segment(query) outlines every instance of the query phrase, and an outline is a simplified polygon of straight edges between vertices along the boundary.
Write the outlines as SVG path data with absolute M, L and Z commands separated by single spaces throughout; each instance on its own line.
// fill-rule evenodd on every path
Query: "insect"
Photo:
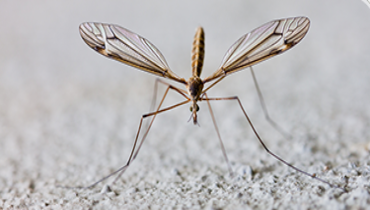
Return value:
M 302 40 L 308 31 L 310 24 L 308 17 L 293 17 L 269 22 L 244 35 L 233 44 L 225 55 L 218 70 L 211 75 L 203 79 L 200 78 L 202 70 L 204 54 L 204 31 L 200 26 L 196 32 L 193 44 L 192 53 L 192 76 L 187 80 L 176 75 L 169 67 L 164 57 L 158 49 L 150 42 L 146 39 L 122 27 L 115 25 L 100 23 L 87 22 L 80 25 L 79 30 L 82 38 L 92 49 L 105 56 L 116 60 L 159 77 L 166 78 L 185 85 L 185 90 L 174 86 L 162 80 L 156 80 L 167 86 L 167 88 L 156 110 L 156 111 L 142 115 L 132 150 L 126 164 L 111 174 L 103 178 L 86 188 L 90 188 L 116 174 L 118 174 L 113 183 L 122 175 L 136 157 L 149 131 L 156 116 L 161 113 L 189 103 L 190 103 L 191 118 L 194 124 L 198 123 L 197 113 L 199 110 L 198 102 L 206 101 L 208 105 L 212 118 L 221 146 L 224 157 L 228 165 L 230 173 L 232 172 L 210 104 L 210 101 L 219 100 L 233 100 L 238 103 L 253 131 L 255 135 L 266 151 L 280 161 L 297 171 L 329 185 L 333 187 L 341 188 L 326 181 L 295 167 L 273 153 L 266 147 L 256 130 L 237 96 L 233 97 L 213 98 L 207 96 L 207 91 L 226 77 L 231 74 L 252 66 L 262 61 L 286 51 L 294 46 Z M 179 103 L 165 108 L 161 108 L 163 102 L 170 90 L 174 91 L 183 96 L 185 100 Z M 152 117 L 147 129 L 138 144 L 138 138 L 142 128 L 143 120 L 148 117 Z M 260 96 L 261 102 L 264 107 L 262 96 L 256 82 L 256 86 Z M 268 116 L 266 108 L 264 108 L 266 115 Z

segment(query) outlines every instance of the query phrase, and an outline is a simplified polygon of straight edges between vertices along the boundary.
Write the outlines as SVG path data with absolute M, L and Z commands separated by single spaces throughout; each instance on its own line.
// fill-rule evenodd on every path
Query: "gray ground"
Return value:
M 2 1 L 0 7 L 1 38 L 0 67 L 0 209 L 172 209 L 264 209 L 365 209 L 370 203 L 370 160 L 369 156 L 370 144 L 370 96 L 370 10 L 361 0 L 293 1 L 154 1 L 78 1 L 74 4 L 48 1 Z M 64 189 L 56 186 L 86 186 L 122 166 L 128 158 L 141 115 L 149 110 L 155 77 L 103 57 L 87 47 L 79 36 L 78 25 L 86 20 L 119 24 L 146 37 L 162 51 L 173 71 L 187 79 L 190 75 L 190 53 L 192 40 L 196 27 L 203 25 L 206 33 L 206 56 L 203 76 L 207 76 L 216 70 L 229 46 L 242 35 L 270 20 L 294 16 L 308 16 L 311 21 L 311 28 L 304 40 L 290 51 L 254 67 L 271 115 L 293 138 L 285 139 L 265 121 L 249 70 L 232 75 L 209 92 L 209 96 L 223 96 L 238 95 L 258 130 L 270 149 L 292 164 L 323 179 L 349 189 L 347 193 L 307 177 L 280 163 L 264 151 L 257 141 L 236 103 L 232 102 L 216 102 L 212 104 L 235 176 L 229 176 L 206 104 L 200 104 L 199 120 L 201 127 L 188 122 L 190 114 L 186 106 L 158 116 L 138 157 L 126 173 L 111 188 L 112 192 L 102 192 L 111 179 L 89 190 Z M 166 106 L 183 99 L 172 92 L 166 100 Z

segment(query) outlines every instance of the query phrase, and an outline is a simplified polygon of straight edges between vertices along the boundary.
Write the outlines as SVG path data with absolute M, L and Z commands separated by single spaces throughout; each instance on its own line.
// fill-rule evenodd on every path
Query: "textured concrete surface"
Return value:
M 370 70 L 370 9 L 361 1 L 271 1 L 148 1 L 79 1 L 74 3 L 43 1 L 2 1 L 0 8 L 1 37 L 0 66 L 0 209 L 256 209 L 366 209 L 370 203 L 369 187 L 370 175 L 369 141 L 370 135 Z M 56 186 L 87 186 L 124 165 L 129 155 L 141 115 L 149 110 L 155 77 L 106 58 L 89 49 L 79 36 L 78 27 L 81 22 L 94 21 L 119 24 L 147 38 L 161 50 L 173 71 L 185 78 L 190 77 L 190 53 L 192 40 L 196 27 L 203 26 L 206 34 L 206 51 L 203 78 L 215 71 L 228 47 L 242 35 L 270 20 L 294 16 L 308 16 L 312 27 L 302 42 L 289 51 L 254 67 L 271 116 L 293 139 L 285 139 L 265 121 L 249 70 L 232 75 L 209 92 L 209 96 L 239 96 L 245 108 L 268 147 L 288 162 L 323 179 L 349 189 L 346 193 L 303 175 L 280 163 L 265 152 L 256 139 L 236 103 L 230 102 L 213 102 L 213 108 L 235 176 L 230 178 L 206 104 L 200 104 L 199 120 L 201 127 L 188 122 L 190 114 L 187 105 L 158 116 L 138 157 L 123 176 L 111 187 L 111 191 L 104 190 L 114 179 L 110 179 L 91 189 L 83 190 L 64 189 Z M 165 105 L 170 105 L 182 99 L 172 92 L 166 100 Z

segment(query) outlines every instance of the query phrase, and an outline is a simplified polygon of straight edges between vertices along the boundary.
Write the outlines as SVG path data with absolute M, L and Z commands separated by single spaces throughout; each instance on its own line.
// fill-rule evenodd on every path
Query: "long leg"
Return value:
M 115 172 L 114 172 L 106 178 L 116 173 L 120 172 L 119 174 L 112 183 L 113 185 L 125 171 L 133 160 L 135 159 L 139 152 L 143 143 L 144 142 L 155 119 L 157 115 L 158 114 L 172 109 L 187 103 L 191 101 L 190 100 L 187 96 L 182 93 L 181 89 L 179 89 L 171 85 L 160 80 L 159 81 L 161 82 L 168 85 L 168 86 L 156 111 L 157 112 L 154 112 L 142 115 L 142 118 L 141 118 L 139 127 L 131 153 L 129 159 L 126 164 L 126 165 L 122 167 Z M 187 100 L 169 107 L 159 110 L 162 105 L 170 89 L 174 90 L 184 96 Z M 151 116 L 153 116 L 153 117 L 143 136 L 137 149 L 134 153 L 137 141 L 137 140 L 139 136 L 142 124 L 143 119 L 144 119 Z M 94 185 L 100 182 L 100 181 L 94 184 Z
M 158 81 L 161 82 L 164 84 L 168 85 L 168 86 L 162 99 L 158 107 L 156 112 L 154 112 L 146 114 L 143 115 L 142 118 L 153 116 L 153 117 L 146 131 L 138 148 L 138 150 L 133 157 L 134 158 L 136 158 L 137 155 L 150 129 L 154 120 L 157 115 L 158 114 L 172 109 L 190 102 L 191 100 L 190 98 L 186 96 L 183 92 L 183 90 L 177 88 L 161 80 Z M 160 109 L 168 92 L 171 89 L 177 92 L 185 97 L 187 99 L 184 101 L 169 107 L 165 108 L 161 110 Z
M 249 124 L 255 135 L 263 147 L 267 152 L 268 153 L 278 160 L 282 162 L 284 164 L 294 169 L 295 170 L 308 176 L 319 181 L 329 185 L 331 187 L 340 189 L 346 192 L 348 191 L 346 189 L 334 184 L 329 183 L 329 182 L 322 179 L 318 177 L 316 177 L 316 174 L 311 174 L 300 169 L 287 162 L 269 150 L 265 144 L 255 128 L 252 123 L 249 117 L 243 107 L 241 102 L 237 96 L 235 96 L 233 97 L 214 98 L 210 98 L 206 97 L 201 99 L 204 100 L 210 101 L 213 100 L 236 100 L 238 103 L 241 109 Z
M 156 111 L 146 114 L 142 115 L 139 125 L 139 126 L 132 149 L 130 155 L 126 164 L 117 170 L 107 176 L 106 176 L 94 183 L 86 187 L 76 187 L 74 188 L 85 189 L 91 188 L 103 181 L 104 181 L 109 178 L 118 173 L 119 173 L 112 183 L 113 184 L 117 181 L 120 176 L 124 173 L 131 163 L 136 157 L 141 147 L 147 136 L 157 114 L 170 110 L 190 102 L 190 100 L 186 95 L 186 100 L 177 104 L 171 106 L 163 109 L 160 109 L 166 97 L 168 92 L 170 89 L 174 90 L 182 95 L 183 95 L 182 91 L 179 89 L 171 85 L 169 85 L 166 90 L 158 107 Z M 135 151 L 142 125 L 143 120 L 148 117 L 151 117 L 149 116 L 153 116 L 150 123 L 143 136 L 136 151 L 135 153 Z
M 135 139 L 134 145 L 131 152 L 129 159 L 126 164 L 126 165 L 122 167 L 115 172 L 108 176 L 110 176 L 121 171 L 119 174 L 112 183 L 113 184 L 118 180 L 128 167 L 133 160 L 135 159 L 138 154 L 140 150 L 142 145 L 146 138 L 157 114 L 170 110 L 177 107 L 185 104 L 190 102 L 187 100 L 182 102 L 166 108 L 161 110 L 158 110 L 155 112 L 150 113 L 142 115 L 142 116 L 136 138 Z M 143 136 L 137 149 L 134 153 L 136 145 L 138 137 L 140 133 L 141 125 L 142 127 L 142 121 L 147 117 L 151 117 L 149 116 L 153 116 L 148 128 L 147 127 L 146 131 Z M 158 108 L 163 104 L 161 103 Z M 162 101 L 163 103 L 163 99 L 164 99 L 163 97 Z M 91 187 L 93 186 L 89 186 L 89 188 Z M 99 180 L 98 184 L 100 182 Z M 108 178 L 110 177 L 105 177 Z
M 166 86 L 171 88 L 171 89 L 176 91 L 177 92 L 185 98 L 187 98 L 189 100 L 191 99 L 187 96 L 187 92 L 185 90 L 177 88 L 166 82 L 158 78 L 155 81 L 153 95 L 150 107 L 149 112 L 153 112 L 153 110 L 156 104 L 156 102 L 158 91 L 158 83 L 160 83 Z M 149 122 L 151 121 L 147 121 L 146 125 L 144 126 L 145 128 L 145 130 L 147 130 L 149 126 Z
M 251 72 L 252 76 L 257 92 L 262 108 L 266 119 L 271 125 L 273 127 L 279 132 L 287 139 L 291 139 L 292 138 L 290 134 L 285 131 L 273 120 L 271 118 L 268 112 L 262 93 L 260 89 L 254 72 L 252 67 L 250 67 Z
M 149 111 L 150 112 L 152 111 L 155 106 L 157 97 L 158 89 L 158 83 L 162 83 L 164 85 L 168 87 L 171 86 L 170 84 L 158 78 L 155 81 L 153 96 L 151 104 Z M 187 96 L 187 91 L 177 88 L 176 87 L 176 91 L 180 94 L 184 96 L 185 98 L 189 98 Z
M 233 172 L 228 158 L 227 155 L 222 139 L 216 122 L 213 111 L 211 107 L 211 105 L 208 99 L 208 97 L 206 93 L 204 93 L 204 97 L 206 98 L 201 100 L 206 100 L 208 105 L 209 109 L 212 119 L 217 135 L 219 140 L 223 155 L 226 162 L 227 163 L 229 172 L 231 177 L 233 176 Z

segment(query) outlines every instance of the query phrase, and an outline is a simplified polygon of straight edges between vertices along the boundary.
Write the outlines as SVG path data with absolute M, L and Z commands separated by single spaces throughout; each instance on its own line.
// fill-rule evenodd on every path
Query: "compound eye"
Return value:
M 198 112 L 200 108 L 199 107 L 196 103 L 196 112 Z M 190 106 L 190 112 L 193 112 L 193 106 Z

